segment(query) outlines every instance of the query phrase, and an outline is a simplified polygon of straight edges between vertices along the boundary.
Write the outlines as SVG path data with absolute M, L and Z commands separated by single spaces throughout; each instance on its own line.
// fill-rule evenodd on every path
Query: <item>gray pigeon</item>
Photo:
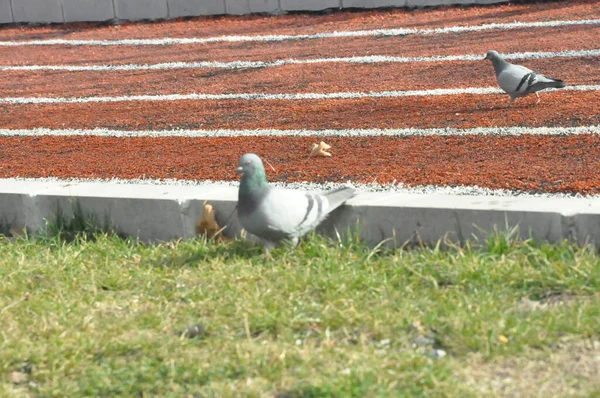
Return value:
M 523 66 L 512 64 L 504 60 L 498 52 L 492 50 L 487 52 L 485 59 L 490 59 L 494 67 L 498 83 L 502 89 L 511 97 L 510 106 L 516 98 L 528 95 L 534 92 L 537 98 L 536 105 L 541 100 L 537 92 L 549 88 L 563 88 L 567 84 L 561 80 L 549 78 L 541 74 L 535 72 Z
M 334 210 L 355 195 L 355 189 L 348 187 L 344 187 L 324 193 L 312 193 L 271 188 L 267 182 L 264 164 L 257 155 L 250 153 L 242 156 L 238 163 L 237 173 L 242 175 L 238 196 L 238 217 L 244 229 L 263 240 L 268 251 L 284 240 L 289 240 L 296 246 L 300 237 L 315 228 Z

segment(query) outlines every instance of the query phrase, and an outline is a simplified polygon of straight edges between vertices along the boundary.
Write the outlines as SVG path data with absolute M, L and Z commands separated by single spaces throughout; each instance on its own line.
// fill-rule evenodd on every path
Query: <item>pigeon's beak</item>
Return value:
M 241 166 L 236 169 L 236 174 L 243 174 L 243 166 L 242 168 Z
M 486 55 L 483 60 L 487 60 L 490 58 Z

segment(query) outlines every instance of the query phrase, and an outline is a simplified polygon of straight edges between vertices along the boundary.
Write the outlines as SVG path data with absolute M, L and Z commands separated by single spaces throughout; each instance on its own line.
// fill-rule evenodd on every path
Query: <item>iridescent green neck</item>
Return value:
M 240 196 L 252 196 L 252 194 L 257 192 L 268 185 L 265 171 L 263 167 L 257 167 L 253 173 L 244 173 L 241 180 L 239 192 Z

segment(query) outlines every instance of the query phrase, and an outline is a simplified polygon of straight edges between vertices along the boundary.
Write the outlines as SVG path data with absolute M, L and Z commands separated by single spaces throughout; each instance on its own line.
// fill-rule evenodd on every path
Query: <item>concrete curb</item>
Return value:
M 600 198 L 555 198 L 427 195 L 392 193 L 361 193 L 331 215 L 319 231 L 335 237 L 336 230 L 342 232 L 359 227 L 361 235 L 371 246 L 389 238 L 388 245 L 401 245 L 407 242 L 431 244 L 445 238 L 458 243 L 467 240 L 484 238 L 488 231 L 506 231 L 518 225 L 520 238 L 532 237 L 540 241 L 557 242 L 567 239 L 580 243 L 600 244 Z M 94 214 L 101 220 L 108 218 L 118 231 L 145 241 L 163 241 L 194 236 L 195 223 L 201 217 L 204 201 L 208 200 L 216 208 L 218 224 L 223 225 L 231 214 L 225 234 L 231 236 L 239 234 L 240 226 L 234 211 L 237 199 L 237 188 L 224 187 L 102 183 L 42 182 L 0 180 L 0 220 L 5 228 L 26 226 L 29 231 L 36 231 L 44 225 L 44 219 L 52 219 L 58 207 L 67 215 L 71 214 L 71 200 L 76 197 L 86 214 Z
M 321 11 L 327 9 L 399 7 L 420 7 L 459 4 L 486 4 L 510 1 L 508 0 L 0 0 L 0 23 L 41 23 L 118 20 L 164 19 L 188 16 L 221 15 L 240 15 L 254 13 L 282 14 L 291 11 Z

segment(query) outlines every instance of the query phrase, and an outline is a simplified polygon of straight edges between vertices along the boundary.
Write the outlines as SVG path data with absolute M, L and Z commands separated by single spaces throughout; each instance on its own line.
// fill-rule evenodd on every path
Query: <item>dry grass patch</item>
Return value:
M 566 341 L 557 344 L 554 349 L 540 350 L 529 348 L 522 354 L 517 356 L 500 358 L 485 361 L 480 354 L 475 354 L 469 364 L 464 370 L 463 377 L 469 385 L 483 394 L 507 398 L 517 398 L 595 396 L 594 393 L 600 393 L 600 340 L 595 340 Z

